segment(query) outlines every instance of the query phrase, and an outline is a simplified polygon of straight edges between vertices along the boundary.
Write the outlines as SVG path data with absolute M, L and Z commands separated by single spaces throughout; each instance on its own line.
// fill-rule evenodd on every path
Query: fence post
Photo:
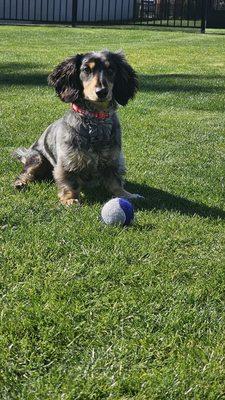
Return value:
M 134 0 L 133 3 L 133 21 L 135 24 L 137 17 L 137 0 Z
M 75 27 L 76 26 L 77 18 L 77 1 L 79 0 L 73 0 L 72 3 L 72 27 Z
M 208 0 L 202 0 L 202 4 L 201 17 L 201 33 L 205 33 L 206 26 L 207 20 L 208 3 Z

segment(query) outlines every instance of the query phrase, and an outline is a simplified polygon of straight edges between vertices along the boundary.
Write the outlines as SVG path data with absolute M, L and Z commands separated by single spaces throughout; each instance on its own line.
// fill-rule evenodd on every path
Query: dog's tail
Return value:
M 22 147 L 20 148 L 19 148 L 13 151 L 12 156 L 12 157 L 17 159 L 23 164 L 25 164 L 27 159 L 28 153 L 28 149 L 27 149 L 23 147 Z
M 13 150 L 12 157 L 13 157 L 20 161 L 24 165 L 29 163 L 30 164 L 40 164 L 42 159 L 41 155 L 38 151 L 31 148 L 27 149 L 27 148 L 22 147 L 20 148 L 19 148 L 14 151 Z

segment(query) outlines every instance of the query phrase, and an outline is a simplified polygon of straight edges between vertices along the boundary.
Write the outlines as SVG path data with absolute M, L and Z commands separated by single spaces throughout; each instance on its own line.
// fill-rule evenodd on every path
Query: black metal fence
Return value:
M 43 23 L 60 23 L 76 25 L 77 24 L 99 24 L 103 25 L 116 24 L 130 24 L 190 27 L 195 28 L 200 27 L 203 16 L 203 5 L 208 0 L 0 0 L 0 22 Z
M 194 28 L 201 26 L 202 12 L 202 0 L 140 0 L 136 2 L 135 21 L 140 23 L 169 26 L 190 27 Z
M 208 22 L 207 26 L 209 27 L 218 28 L 225 28 L 225 0 L 208 0 Z

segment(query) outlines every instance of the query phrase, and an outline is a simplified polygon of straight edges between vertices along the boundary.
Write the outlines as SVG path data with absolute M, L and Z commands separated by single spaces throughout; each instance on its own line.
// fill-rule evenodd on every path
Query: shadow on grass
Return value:
M 225 86 L 223 76 L 219 75 L 174 74 L 139 74 L 139 84 L 141 92 L 149 92 L 153 91 L 161 93 L 166 92 L 176 92 L 193 93 L 199 95 L 202 93 L 221 93 L 225 91 Z M 3 86 L 17 85 L 38 86 L 47 86 L 47 78 L 48 74 L 42 71 L 46 69 L 46 65 L 30 62 L 28 63 L 2 63 L 0 66 L 1 71 L 0 78 L 0 85 Z
M 145 198 L 132 201 L 136 210 L 155 211 L 164 211 L 177 212 L 183 215 L 192 216 L 199 216 L 205 218 L 225 220 L 225 211 L 217 207 L 211 207 L 204 204 L 193 201 L 180 196 L 175 195 L 163 190 L 151 187 L 145 184 L 134 183 L 127 181 L 125 184 L 125 189 L 132 193 L 138 193 Z M 91 206 L 97 203 L 102 205 L 113 196 L 102 186 L 97 186 L 95 187 L 86 187 L 82 190 L 81 199 L 82 203 Z M 47 178 L 41 179 L 26 187 L 24 190 L 32 190 L 32 185 L 39 184 L 40 182 L 44 182 L 48 184 L 55 184 L 55 183 L 51 175 Z
M 143 75 L 139 75 L 139 81 L 140 91 L 147 92 L 153 91 L 158 92 L 182 92 L 193 93 L 198 95 L 202 93 L 221 93 L 225 91 L 225 86 L 223 76 L 219 75 L 211 75 L 171 74 L 159 74 L 147 75 L 141 74 Z
M 41 69 L 44 69 L 44 65 L 35 63 L 27 62 L 29 63 L 1 63 L 0 66 L 1 73 L 0 76 L 0 86 L 9 86 L 13 85 L 20 86 L 18 85 L 25 86 L 23 85 L 32 86 L 47 86 L 47 80 L 48 74 L 41 72 Z
M 225 212 L 217 207 L 210 207 L 201 203 L 195 202 L 159 189 L 154 188 L 147 185 L 127 182 L 125 188 L 132 193 L 138 193 L 144 197 L 144 199 L 133 201 L 135 208 L 139 210 L 154 211 L 164 211 L 177 212 L 183 215 L 192 216 L 198 216 L 206 218 L 225 220 Z M 103 203 L 109 200 L 110 196 L 104 189 L 105 188 L 99 188 L 88 189 L 84 189 L 85 197 L 84 203 L 89 205 L 96 204 L 96 202 Z
M 126 186 L 127 190 L 134 193 L 138 193 L 144 196 L 144 200 L 143 200 L 136 204 L 138 209 L 149 210 L 149 211 L 154 210 L 168 211 L 177 212 L 183 215 L 192 216 L 196 215 L 201 217 L 215 219 L 220 219 L 225 220 L 225 211 L 224 211 L 217 207 L 211 207 L 204 204 L 189 200 L 180 196 L 175 195 L 163 190 L 157 189 L 144 184 L 140 184 L 128 182 Z

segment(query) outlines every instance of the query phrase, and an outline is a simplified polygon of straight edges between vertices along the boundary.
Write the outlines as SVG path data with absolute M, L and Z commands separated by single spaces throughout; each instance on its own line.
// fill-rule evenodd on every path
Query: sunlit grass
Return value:
M 2 399 L 130 399 L 147 400 L 218 399 L 224 396 L 224 358 L 225 228 L 224 186 L 225 144 L 225 42 L 221 31 L 209 31 L 207 35 L 185 31 L 150 29 L 108 29 L 45 27 L 0 27 L 1 50 L 0 55 L 1 106 L 0 221 L 1 303 L 0 346 L 0 393 Z M 21 168 L 11 157 L 12 150 L 19 146 L 29 146 L 49 124 L 62 115 L 68 106 L 60 102 L 46 83 L 46 76 L 59 61 L 75 53 L 104 49 L 124 49 L 129 61 L 139 73 L 140 91 L 134 101 L 119 111 L 123 132 L 123 143 L 128 166 L 127 187 L 145 196 L 145 201 L 135 204 L 136 222 L 128 229 L 104 227 L 99 218 L 102 203 L 110 197 L 106 193 L 84 192 L 83 207 L 78 210 L 59 205 L 55 185 L 48 183 L 33 184 L 25 193 L 16 193 L 11 184 Z

